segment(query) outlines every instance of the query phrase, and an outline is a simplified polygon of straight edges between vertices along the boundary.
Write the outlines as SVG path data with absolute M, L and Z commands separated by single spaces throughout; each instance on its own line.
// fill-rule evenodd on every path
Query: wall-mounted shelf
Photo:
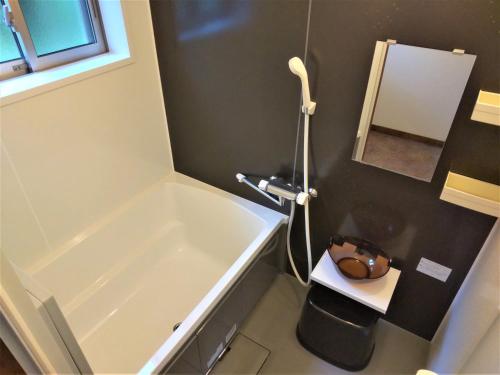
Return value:
M 387 310 L 401 272 L 394 268 L 390 268 L 389 272 L 380 279 L 368 280 L 353 280 L 343 276 L 329 255 L 326 250 L 322 257 L 314 269 L 311 275 L 311 279 L 333 290 L 353 299 L 378 311 L 385 314 Z
M 500 186 L 475 179 L 451 172 L 449 173 L 440 197 L 441 199 L 451 203 L 496 217 L 500 217 Z
M 480 90 L 471 118 L 472 120 L 490 124 L 500 126 L 500 94 Z

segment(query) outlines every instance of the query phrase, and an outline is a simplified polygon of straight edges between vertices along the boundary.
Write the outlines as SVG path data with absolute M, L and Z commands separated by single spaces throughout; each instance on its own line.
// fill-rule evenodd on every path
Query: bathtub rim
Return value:
M 263 222 L 265 226 L 253 240 L 231 265 L 223 275 L 187 316 L 177 330 L 172 333 L 163 343 L 137 373 L 143 375 L 160 372 L 176 357 L 178 352 L 186 347 L 211 314 L 254 262 L 270 239 L 274 236 L 282 225 L 288 223 L 288 216 L 205 183 L 177 172 L 173 172 L 160 182 L 165 183 L 176 183 L 209 192 L 222 197 L 231 201 Z

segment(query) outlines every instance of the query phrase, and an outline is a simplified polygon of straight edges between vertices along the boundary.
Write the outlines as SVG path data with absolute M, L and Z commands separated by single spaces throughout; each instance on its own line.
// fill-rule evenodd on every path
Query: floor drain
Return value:
M 182 322 L 180 322 L 176 323 L 173 327 L 173 331 L 176 331 L 179 326 L 180 326 Z

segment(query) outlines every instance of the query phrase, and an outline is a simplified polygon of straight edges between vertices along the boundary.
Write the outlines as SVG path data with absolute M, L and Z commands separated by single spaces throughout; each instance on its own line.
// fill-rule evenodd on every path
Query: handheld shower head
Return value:
M 292 73 L 296 75 L 300 78 L 302 86 L 303 109 L 302 107 L 303 112 L 312 115 L 314 112 L 317 103 L 311 101 L 310 94 L 308 78 L 308 74 L 306 69 L 301 59 L 297 57 L 294 57 L 289 60 L 289 67 Z
M 303 76 L 307 81 L 307 72 L 303 63 L 301 59 L 297 57 L 294 57 L 289 60 L 289 67 L 292 73 L 296 74 L 297 75 L 302 78 Z

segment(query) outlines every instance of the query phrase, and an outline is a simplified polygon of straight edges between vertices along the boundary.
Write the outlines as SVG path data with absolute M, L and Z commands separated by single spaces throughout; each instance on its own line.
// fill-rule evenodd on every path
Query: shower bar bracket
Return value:
M 306 115 L 313 115 L 315 112 L 316 106 L 316 102 L 311 101 L 307 106 L 305 105 L 302 106 L 302 112 Z

